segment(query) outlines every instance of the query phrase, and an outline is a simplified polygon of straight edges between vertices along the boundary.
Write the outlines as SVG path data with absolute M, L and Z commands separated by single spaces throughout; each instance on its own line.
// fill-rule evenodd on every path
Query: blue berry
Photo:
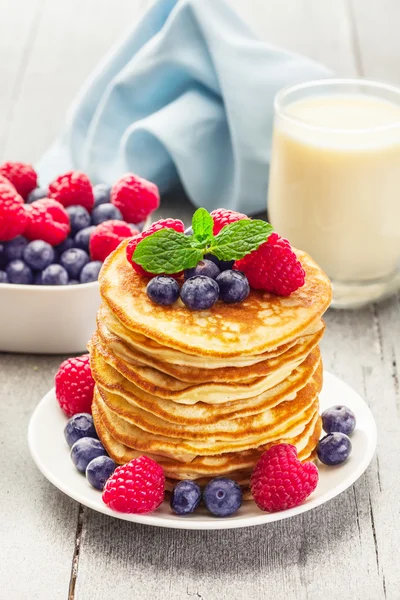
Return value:
M 328 433 L 339 432 L 349 435 L 354 431 L 356 424 L 356 419 L 354 413 L 348 408 L 342 405 L 336 405 L 325 410 L 322 414 L 322 423 L 324 431 Z
M 179 297 L 180 289 L 176 280 L 168 276 L 160 275 L 151 279 L 147 286 L 146 291 L 148 296 L 154 303 L 165 306 L 172 305 Z
M 320 440 L 317 447 L 317 454 L 320 461 L 325 464 L 330 466 L 333 465 L 337 465 L 342 463 L 347 459 L 351 452 L 352 446 L 350 438 L 346 434 L 338 432 L 330 433 Z
M 67 237 L 62 243 L 56 246 L 54 246 L 54 251 L 56 252 L 56 256 L 59 257 L 61 256 L 63 252 L 74 247 L 74 239 L 70 237 Z
M 78 280 L 74 279 L 69 279 L 68 284 L 69 285 L 77 285 L 81 283 Z
M 18 236 L 5 244 L 5 255 L 8 262 L 18 259 L 22 259 L 23 257 L 25 247 L 28 245 L 28 240 L 23 236 Z
M 60 257 L 60 263 L 65 269 L 70 277 L 74 279 L 78 279 L 83 268 L 90 260 L 89 256 L 84 250 L 77 248 L 72 248 L 65 251 Z
M 26 265 L 24 261 L 18 259 L 10 262 L 6 269 L 6 273 L 9 281 L 9 283 L 18 284 L 25 284 L 30 285 L 33 281 L 33 275 L 32 271 L 28 265 Z
M 215 280 L 203 275 L 198 275 L 186 280 L 183 284 L 180 293 L 183 302 L 189 309 L 199 310 L 208 309 L 212 307 L 218 299 L 219 295 L 219 287 Z
M 95 458 L 99 456 L 106 455 L 106 451 L 100 440 L 89 437 L 84 437 L 77 440 L 73 445 L 71 449 L 71 457 L 72 461 L 78 470 L 79 471 L 84 473 L 89 463 Z
M 41 280 L 43 285 L 68 285 L 68 274 L 64 267 L 58 264 L 51 264 L 43 270 Z
M 28 244 L 25 248 L 23 253 L 23 257 L 25 261 L 28 266 L 35 270 L 42 270 L 54 262 L 55 258 L 55 253 L 53 247 L 49 244 L 41 240 L 34 240 Z
M 31 203 L 37 200 L 47 197 L 49 192 L 48 188 L 42 188 L 38 187 L 33 190 L 28 196 L 26 201 L 27 203 Z
M 41 285 L 43 284 L 42 279 L 42 272 L 40 271 L 34 275 L 34 279 L 33 283 L 36 285 Z
M 220 290 L 219 298 L 226 303 L 234 303 L 241 302 L 250 294 L 250 287 L 246 276 L 242 272 L 230 270 L 225 270 L 215 279 L 218 285 Z
M 124 220 L 122 214 L 119 209 L 110 203 L 106 203 L 98 206 L 94 208 L 92 212 L 91 219 L 93 225 L 97 225 L 103 222 L 110 220 Z
M 117 465 L 110 457 L 106 456 L 99 456 L 90 461 L 86 469 L 86 477 L 89 483 L 96 489 L 103 490 L 106 482 L 116 469 Z
M 220 274 L 220 270 L 217 265 L 213 262 L 206 259 L 202 259 L 204 260 L 200 260 L 196 267 L 190 269 L 186 269 L 184 272 L 185 279 L 189 279 L 191 277 L 202 275 L 209 277 L 213 279 L 217 279 L 218 275 Z
M 80 274 L 80 283 L 86 283 L 90 282 L 97 281 L 100 270 L 102 266 L 102 261 L 93 261 L 86 264 L 83 268 Z
M 193 230 L 192 226 L 191 226 L 187 228 L 184 232 L 185 235 L 189 236 L 193 235 Z
M 8 277 L 6 272 L 2 270 L 0 270 L 0 284 L 3 283 L 8 283 Z
M 82 249 L 89 253 L 89 245 L 90 237 L 96 227 L 93 225 L 80 230 L 75 236 L 74 241 L 73 247 Z
M 221 272 L 227 270 L 231 270 L 233 266 L 234 262 L 234 260 L 228 261 L 224 261 L 220 260 L 215 256 L 211 254 L 206 254 L 204 258 L 213 262 L 218 266 Z
M 209 512 L 219 517 L 225 517 L 233 514 L 239 509 L 242 503 L 242 492 L 238 483 L 230 479 L 222 477 L 217 477 L 209 482 L 205 488 L 203 494 L 204 503 Z
M 67 206 L 66 210 L 69 216 L 70 223 L 71 227 L 71 236 L 73 236 L 79 231 L 87 227 L 91 224 L 91 218 L 89 212 L 82 206 L 77 205 Z
M 96 207 L 106 203 L 110 203 L 111 186 L 104 184 L 99 184 L 93 187 L 94 201 L 95 199 L 94 206 Z
M 6 266 L 6 265 L 8 262 L 8 260 L 6 254 L 6 242 L 0 242 L 0 268 Z
M 72 447 L 77 440 L 86 437 L 98 439 L 92 416 L 88 413 L 77 413 L 69 419 L 64 429 L 64 436 L 68 445 Z
M 183 515 L 191 513 L 195 511 L 199 505 L 201 500 L 201 490 L 199 486 L 196 482 L 189 480 L 181 481 L 175 485 L 171 495 L 170 502 L 171 509 L 178 515 Z

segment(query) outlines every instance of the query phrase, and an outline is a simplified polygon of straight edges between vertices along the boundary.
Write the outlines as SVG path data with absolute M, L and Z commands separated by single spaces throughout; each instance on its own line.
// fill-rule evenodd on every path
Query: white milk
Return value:
M 385 277 L 395 271 L 400 255 L 400 106 L 377 97 L 359 94 L 315 96 L 294 102 L 284 108 L 284 115 L 277 114 L 275 122 L 268 202 L 270 220 L 278 233 L 290 240 L 293 245 L 306 251 L 314 258 L 334 281 L 360 281 Z

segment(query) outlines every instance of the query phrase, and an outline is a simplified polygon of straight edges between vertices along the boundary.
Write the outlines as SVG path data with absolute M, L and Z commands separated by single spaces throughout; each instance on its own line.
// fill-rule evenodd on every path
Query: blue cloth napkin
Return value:
M 147 13 L 139 24 L 108 54 L 89 79 L 71 108 L 61 137 L 40 160 L 38 167 L 41 184 L 45 184 L 64 171 L 78 169 L 86 172 L 94 183 L 103 182 L 111 183 L 129 170 L 157 183 L 162 193 L 168 191 L 180 180 L 187 194 L 194 204 L 211 210 L 221 206 L 250 213 L 265 209 L 266 201 L 273 115 L 273 98 L 279 89 L 289 84 L 328 76 L 328 70 L 313 61 L 258 41 L 248 28 L 223 0 L 159 0 Z

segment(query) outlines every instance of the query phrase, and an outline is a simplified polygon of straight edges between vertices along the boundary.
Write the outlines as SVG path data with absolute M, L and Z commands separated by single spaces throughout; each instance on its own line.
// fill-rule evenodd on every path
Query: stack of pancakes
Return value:
M 322 364 L 318 346 L 324 331 L 322 316 L 331 301 L 331 286 L 326 276 L 306 254 L 297 252 L 306 272 L 306 284 L 287 299 L 253 289 L 245 302 L 235 304 L 217 303 L 208 311 L 191 311 L 179 301 L 166 308 L 151 302 L 146 293 L 147 279 L 136 274 L 125 258 L 125 241 L 105 262 L 100 277 L 102 304 L 98 314 L 97 327 L 89 346 L 93 376 L 96 383 L 93 404 L 93 415 L 98 434 L 109 454 L 117 463 L 122 464 L 142 454 L 152 457 L 164 468 L 169 487 L 179 479 L 196 479 L 201 484 L 216 476 L 229 476 L 246 488 L 252 470 L 261 453 L 271 445 L 281 442 L 295 444 L 300 460 L 312 459 L 321 431 L 318 397 L 322 384 Z

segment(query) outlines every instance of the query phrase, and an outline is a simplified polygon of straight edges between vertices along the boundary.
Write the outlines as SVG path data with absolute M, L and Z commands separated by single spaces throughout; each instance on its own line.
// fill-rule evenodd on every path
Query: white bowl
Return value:
M 0 351 L 6 352 L 64 354 L 80 353 L 86 351 L 86 345 L 94 330 L 96 315 L 100 302 L 99 283 L 96 281 L 91 283 L 60 286 L 52 286 L 9 284 L 0 284 Z

